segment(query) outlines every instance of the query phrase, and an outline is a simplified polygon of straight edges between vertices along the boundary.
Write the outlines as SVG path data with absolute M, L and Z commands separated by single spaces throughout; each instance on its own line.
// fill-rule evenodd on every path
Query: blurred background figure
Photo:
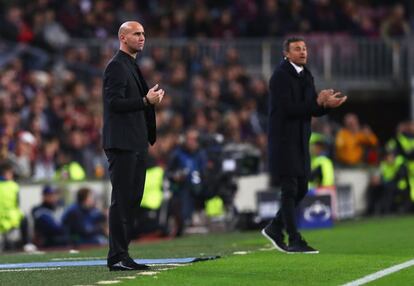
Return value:
M 30 252 L 37 250 L 36 246 L 31 243 L 31 239 L 29 236 L 29 227 L 27 218 L 19 208 L 19 185 L 14 180 L 13 166 L 7 161 L 2 161 L 0 164 L 0 232 L 2 243 L 2 249 L 8 250 L 21 248 L 25 251 Z
M 32 214 L 34 225 L 34 240 L 39 247 L 47 247 L 66 246 L 70 242 L 66 230 L 61 221 L 62 209 L 60 205 L 60 197 L 59 190 L 49 185 L 44 185 L 42 192 L 42 201 L 40 205 L 36 206 L 32 209 Z
M 313 188 L 326 187 L 335 187 L 334 171 L 334 167 L 333 162 L 328 156 L 328 143 L 326 138 L 322 134 L 318 133 L 312 133 L 310 140 L 311 169 L 310 179 L 309 186 Z
M 357 115 L 352 113 L 347 113 L 344 118 L 344 125 L 338 132 L 335 139 L 336 153 L 335 153 L 338 163 L 348 166 L 354 166 L 366 163 L 376 164 L 376 158 L 372 156 L 378 144 L 378 139 L 369 126 L 365 126 L 361 127 Z
M 147 161 L 146 179 L 143 196 L 140 207 L 137 214 L 137 218 L 135 221 L 133 238 L 138 238 L 147 235 L 164 236 L 168 235 L 168 223 L 162 213 L 166 197 L 164 191 L 164 177 L 165 173 L 164 169 L 157 160 L 157 149 L 150 146 Z
M 396 159 L 396 163 L 402 164 L 405 171 L 408 182 L 404 185 L 399 184 L 401 190 L 403 189 L 407 189 L 406 192 L 397 192 L 401 198 L 399 200 L 400 204 L 400 212 L 406 212 L 413 209 L 414 203 L 414 121 L 404 121 L 399 124 L 397 128 L 396 136 L 390 139 L 386 144 L 385 148 L 388 150 L 393 152 Z
M 405 10 L 404 6 L 400 3 L 397 3 L 390 9 L 389 14 L 380 26 L 381 36 L 389 42 L 392 43 L 392 40 L 400 39 L 404 37 L 409 35 L 411 30 L 409 23 L 406 19 Z
M 13 163 L 15 171 L 17 178 L 26 180 L 31 178 L 32 172 L 33 163 L 35 155 L 36 141 L 35 137 L 28 131 L 23 131 L 18 134 L 14 153 L 10 154 L 10 159 Z
M 35 181 L 49 181 L 53 180 L 56 172 L 57 164 L 56 159 L 59 149 L 59 142 L 57 138 L 51 138 L 45 140 L 38 153 L 37 157 L 34 163 L 33 177 L 31 178 Z
M 194 129 L 189 129 L 184 135 L 182 139 L 182 143 L 172 154 L 167 168 L 171 184 L 172 195 L 171 204 L 171 212 L 177 223 L 177 235 L 181 234 L 185 227 L 193 225 L 193 215 L 195 211 L 201 212 L 204 207 L 205 191 L 206 183 L 204 177 L 207 165 L 207 158 L 205 152 L 200 148 L 199 141 L 199 132 Z
M 57 169 L 54 176 L 54 180 L 71 181 L 81 181 L 86 178 L 86 174 L 84 169 L 80 163 L 75 160 L 73 160 L 70 154 L 67 150 L 60 150 L 58 154 L 57 165 Z
M 76 197 L 76 202 L 69 206 L 65 211 L 62 218 L 62 222 L 69 236 L 70 243 L 74 245 L 91 244 L 107 244 L 107 230 L 106 221 L 107 219 L 104 213 L 95 206 L 95 198 L 90 188 L 82 188 L 78 190 Z
M 411 205 L 410 194 L 410 184 L 406 161 L 403 156 L 396 154 L 395 150 L 386 147 L 379 168 L 379 174 L 372 174 L 367 193 L 367 201 L 368 203 L 366 213 L 368 215 L 384 215 L 392 213 L 404 213 L 410 210 Z

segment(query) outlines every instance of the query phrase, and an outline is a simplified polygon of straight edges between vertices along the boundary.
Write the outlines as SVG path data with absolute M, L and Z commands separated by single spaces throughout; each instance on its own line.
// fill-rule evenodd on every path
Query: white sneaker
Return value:
M 30 243 L 28 243 L 24 245 L 23 248 L 24 252 L 30 252 L 28 253 L 35 252 L 37 251 L 37 247 L 34 244 Z

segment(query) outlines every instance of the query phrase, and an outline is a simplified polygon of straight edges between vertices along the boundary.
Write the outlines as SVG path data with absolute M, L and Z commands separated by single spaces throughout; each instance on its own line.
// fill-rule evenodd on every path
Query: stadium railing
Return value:
M 409 38 L 397 40 L 390 42 L 382 39 L 358 38 L 340 34 L 330 35 L 325 35 L 314 34 L 306 37 L 309 54 L 309 65 L 315 77 L 316 83 L 325 86 L 329 85 L 347 89 L 352 88 L 363 89 L 389 89 L 408 85 L 410 76 L 412 72 L 410 68 L 414 62 L 414 52 L 409 48 L 414 40 Z M 187 39 L 147 39 L 144 55 L 149 56 L 154 48 L 163 49 L 167 57 L 177 49 L 187 56 L 190 48 L 194 57 L 199 58 L 208 57 L 217 63 L 224 63 L 228 49 L 233 49 L 238 52 L 240 61 L 251 74 L 258 75 L 268 78 L 274 68 L 282 58 L 283 39 L 236 39 L 232 40 L 210 39 L 191 40 Z M 77 40 L 70 41 L 70 47 L 88 47 L 93 50 L 104 48 L 116 50 L 118 46 L 116 39 L 108 40 Z

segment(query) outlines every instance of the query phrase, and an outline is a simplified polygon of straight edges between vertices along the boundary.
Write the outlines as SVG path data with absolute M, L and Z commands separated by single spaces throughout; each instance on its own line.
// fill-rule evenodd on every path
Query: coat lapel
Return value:
M 129 56 L 119 50 L 115 57 L 117 58 L 125 64 L 132 74 L 138 86 L 138 87 L 142 93 L 142 97 L 143 96 L 147 93 L 146 83 L 143 83 L 140 79 L 139 75 L 138 74 L 138 67 L 135 67 L 131 60 L 126 57 Z
M 138 66 L 137 64 L 137 68 L 136 70 L 142 86 L 144 93 L 145 94 L 147 94 L 149 89 L 147 84 L 143 76 L 142 75 L 142 74 L 139 67 Z
M 297 71 L 296 70 L 288 60 L 283 60 L 281 64 L 281 67 L 286 71 L 292 75 L 296 77 L 300 77 Z
M 132 73 L 143 95 L 147 94 L 146 93 L 142 83 L 139 77 L 137 69 L 130 63 L 126 63 L 128 67 Z

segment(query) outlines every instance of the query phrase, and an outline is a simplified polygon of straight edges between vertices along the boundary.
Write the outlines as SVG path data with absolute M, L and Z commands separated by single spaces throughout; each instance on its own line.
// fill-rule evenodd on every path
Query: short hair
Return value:
M 8 160 L 3 160 L 1 161 L 0 162 L 0 175 L 6 175 L 4 174 L 8 171 L 13 171 L 14 168 L 13 167 L 12 163 Z
M 86 201 L 86 200 L 91 193 L 91 189 L 87 188 L 88 187 L 84 187 L 80 189 L 79 189 L 77 193 L 77 200 L 78 204 L 81 204 Z
M 289 51 L 289 47 L 291 43 L 298 42 L 305 42 L 305 39 L 303 37 L 299 37 L 297 36 L 295 37 L 291 37 L 284 40 L 283 45 L 283 49 L 286 53 L 287 52 Z

